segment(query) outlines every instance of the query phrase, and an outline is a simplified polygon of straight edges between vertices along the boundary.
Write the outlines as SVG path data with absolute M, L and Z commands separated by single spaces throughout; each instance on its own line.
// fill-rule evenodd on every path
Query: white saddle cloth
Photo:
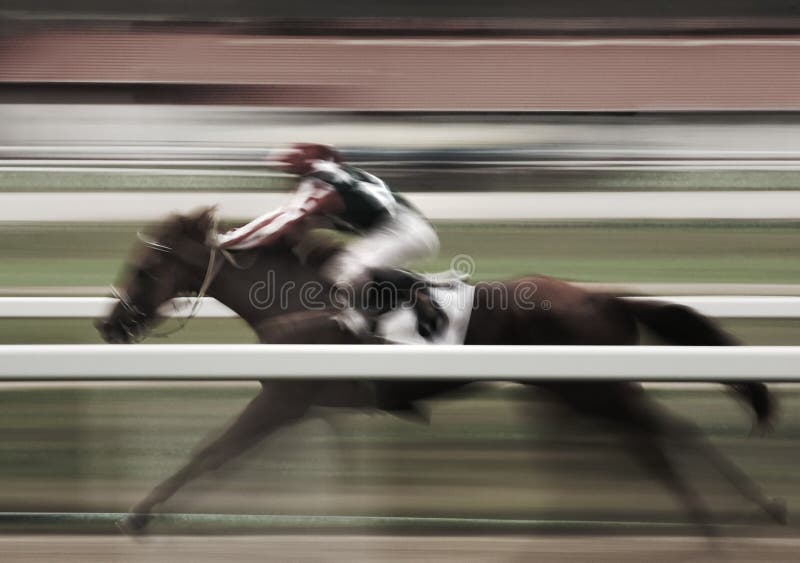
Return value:
M 447 285 L 440 287 L 431 287 L 430 291 L 433 298 L 445 312 L 449 321 L 446 329 L 429 341 L 420 336 L 417 330 L 417 321 L 415 311 L 406 307 L 402 307 L 392 312 L 385 314 L 380 317 L 376 331 L 378 335 L 391 341 L 402 344 L 463 344 L 466 334 L 473 306 L 474 286 L 470 285 L 458 280 L 454 280 Z

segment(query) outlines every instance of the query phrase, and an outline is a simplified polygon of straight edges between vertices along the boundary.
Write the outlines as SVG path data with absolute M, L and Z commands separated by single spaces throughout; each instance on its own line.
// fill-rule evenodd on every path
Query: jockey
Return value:
M 286 172 L 299 176 L 293 197 L 287 205 L 258 217 L 246 225 L 217 236 L 217 244 L 224 249 L 247 249 L 268 245 L 284 237 L 295 242 L 321 218 L 331 219 L 336 224 L 361 235 L 327 261 L 321 269 L 321 275 L 336 288 L 361 289 L 370 281 L 391 282 L 400 294 L 416 303 L 419 333 L 428 338 L 434 335 L 447 320 L 416 277 L 398 268 L 411 262 L 435 256 L 439 247 L 438 235 L 426 218 L 400 195 L 394 192 L 378 177 L 345 163 L 338 151 L 326 145 L 302 143 L 280 152 L 269 162 Z M 350 307 L 339 317 L 352 331 L 365 333 L 367 326 L 366 319 Z

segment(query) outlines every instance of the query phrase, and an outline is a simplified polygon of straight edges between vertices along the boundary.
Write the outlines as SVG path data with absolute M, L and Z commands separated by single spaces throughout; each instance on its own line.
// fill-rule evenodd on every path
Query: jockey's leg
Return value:
M 413 211 L 401 207 L 396 214 L 351 244 L 340 253 L 329 260 L 323 268 L 322 274 L 336 286 L 343 287 L 350 296 L 349 306 L 363 307 L 371 304 L 366 302 L 370 290 L 380 295 L 388 285 L 395 293 L 397 301 L 412 301 L 418 313 L 420 334 L 428 338 L 446 322 L 446 318 L 416 277 L 397 268 L 413 261 L 426 259 L 435 255 L 439 247 L 438 235 L 428 221 Z M 373 287 L 367 286 L 371 282 L 376 283 Z
M 407 271 L 397 268 L 374 268 L 370 270 L 372 278 L 376 285 L 376 291 L 371 293 L 381 298 L 383 296 L 382 289 L 388 286 L 392 288 L 397 300 L 410 304 L 417 313 L 417 329 L 420 335 L 428 340 L 446 328 L 448 321 L 447 316 L 431 294 L 429 286 L 417 276 Z

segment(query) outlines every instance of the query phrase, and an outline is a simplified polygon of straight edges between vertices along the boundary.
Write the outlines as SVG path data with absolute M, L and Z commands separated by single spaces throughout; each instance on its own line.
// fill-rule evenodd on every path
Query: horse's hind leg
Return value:
M 669 428 L 671 433 L 678 440 L 687 447 L 695 450 L 711 464 L 746 499 L 759 507 L 771 518 L 781 524 L 787 524 L 787 510 L 783 500 L 766 496 L 762 489 L 743 471 L 708 440 L 693 423 L 686 421 L 670 414 L 671 419 Z
M 687 482 L 667 453 L 664 439 L 671 437 L 665 430 L 668 420 L 659 407 L 650 401 L 639 386 L 623 383 L 584 384 L 547 385 L 567 406 L 583 414 L 613 423 L 620 432 L 631 455 L 664 484 L 682 503 L 691 520 L 709 536 L 716 536 L 710 513 L 698 492 Z
M 118 524 L 124 532 L 134 533 L 142 531 L 151 517 L 154 508 L 167 500 L 190 481 L 236 457 L 276 430 L 301 418 L 311 405 L 309 383 L 285 382 L 263 382 L 261 391 L 247 406 L 244 410 L 223 434 L 193 454 L 189 462 L 171 476 L 158 485 L 142 500 L 132 507 L 130 515 Z
M 630 451 L 636 459 L 664 484 L 675 496 L 681 500 L 692 522 L 700 528 L 709 537 L 717 536 L 717 532 L 712 523 L 711 513 L 696 490 L 692 487 L 688 483 L 677 470 L 674 464 L 667 454 L 663 443 L 656 435 L 634 431 L 626 437 L 628 441 Z
M 632 452 L 683 500 L 694 521 L 702 525 L 703 520 L 700 497 L 683 482 L 666 455 L 665 444 L 672 443 L 686 450 L 697 452 L 717 469 L 744 497 L 758 506 L 777 522 L 786 523 L 786 508 L 781 500 L 768 498 L 754 481 L 710 443 L 695 424 L 663 409 L 651 401 L 640 391 L 630 391 L 623 400 L 619 395 L 616 407 L 622 407 L 607 416 L 623 423 L 623 428 L 629 433 Z M 704 528 L 709 531 L 708 519 Z

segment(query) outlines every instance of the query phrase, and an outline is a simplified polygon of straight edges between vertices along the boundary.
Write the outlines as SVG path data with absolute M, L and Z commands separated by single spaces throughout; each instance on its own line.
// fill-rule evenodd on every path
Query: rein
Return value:
M 154 332 L 147 336 L 158 338 L 165 338 L 183 329 L 197 314 L 202 304 L 202 300 L 205 296 L 209 287 L 219 270 L 215 268 L 217 249 L 211 248 L 208 265 L 206 271 L 203 282 L 198 292 L 194 298 L 189 314 L 180 320 L 178 326 L 170 330 L 161 332 Z
M 197 314 L 202 304 L 202 300 L 206 295 L 209 287 L 221 269 L 217 268 L 216 259 L 218 251 L 228 261 L 238 268 L 239 266 L 227 251 L 207 243 L 210 251 L 209 258 L 203 281 L 196 295 L 188 315 L 180 320 L 177 327 L 163 332 L 153 332 L 147 335 L 148 337 L 165 338 L 182 330 Z M 159 252 L 174 253 L 174 249 L 149 238 L 141 233 L 137 233 L 137 237 L 148 247 Z M 122 304 L 125 309 L 138 316 L 144 317 L 143 313 L 125 298 L 113 285 L 112 293 Z M 209 234 L 215 232 L 216 220 L 209 230 Z M 173 307 L 177 308 L 173 301 Z M 146 337 L 142 335 L 139 339 Z

